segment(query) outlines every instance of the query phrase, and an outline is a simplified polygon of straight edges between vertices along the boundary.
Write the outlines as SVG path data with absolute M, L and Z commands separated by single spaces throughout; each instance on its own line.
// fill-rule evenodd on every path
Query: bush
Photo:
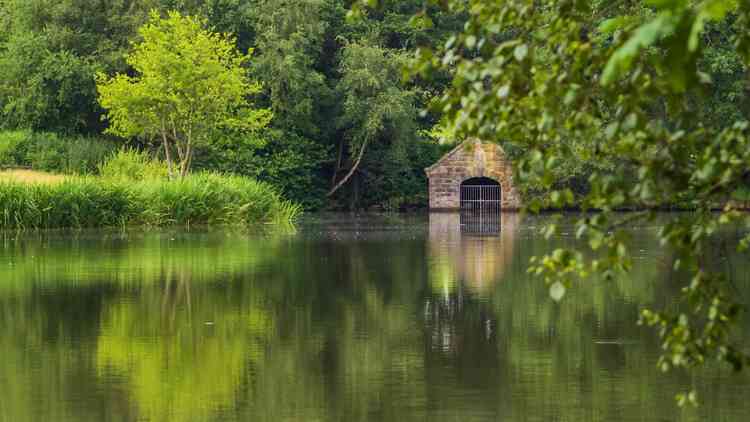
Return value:
M 300 214 L 300 207 L 285 200 L 269 185 L 247 178 L 209 173 L 200 173 L 177 181 L 149 180 L 134 183 L 123 179 L 110 179 L 90 177 L 74 177 L 57 184 L 25 184 L 14 182 L 0 182 L 0 228 L 80 228 L 137 225 L 161 226 L 180 225 L 239 225 L 248 226 L 261 223 L 289 224 Z
M 119 179 L 138 181 L 160 179 L 166 179 L 168 176 L 168 169 L 166 163 L 150 157 L 148 153 L 130 149 L 122 149 L 109 157 L 106 161 L 98 166 L 99 175 L 106 178 Z
M 64 138 L 52 133 L 37 132 L 32 134 L 29 144 L 26 150 L 26 164 L 34 169 L 69 174 L 92 174 L 96 172 L 98 165 L 104 161 L 115 150 L 116 144 L 102 139 L 81 137 L 74 137 Z
M 259 133 L 239 135 L 229 134 L 197 150 L 194 159 L 194 167 L 198 169 L 213 170 L 245 176 L 269 183 L 287 197 L 292 198 L 307 209 L 317 209 L 324 206 L 329 179 L 324 170 L 329 161 L 329 149 L 325 146 L 292 133 L 269 129 Z
M 0 166 L 15 166 L 19 160 L 17 156 L 18 145 L 22 143 L 27 136 L 27 132 L 21 131 L 5 131 L 0 133 Z
M 96 172 L 98 167 L 117 147 L 116 143 L 103 139 L 78 136 L 66 137 L 50 132 L 12 131 L 0 132 L 0 164 L 8 166 L 23 166 L 50 172 L 73 174 L 92 174 Z

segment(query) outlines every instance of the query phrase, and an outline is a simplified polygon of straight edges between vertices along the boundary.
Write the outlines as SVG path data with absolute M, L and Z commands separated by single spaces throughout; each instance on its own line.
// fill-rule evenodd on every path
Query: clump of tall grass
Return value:
M 137 181 L 164 179 L 168 178 L 168 169 L 166 163 L 157 159 L 151 157 L 147 152 L 130 149 L 121 149 L 112 155 L 104 162 L 98 166 L 98 172 L 101 177 L 116 179 L 121 179 Z
M 151 225 L 234 224 L 250 225 L 257 222 L 272 223 L 292 222 L 299 214 L 301 210 L 299 206 L 283 199 L 270 185 L 243 177 L 222 175 L 214 173 L 198 173 L 173 182 L 159 181 L 146 181 L 141 183 L 138 188 L 140 195 L 147 199 L 141 212 L 142 223 Z
M 250 225 L 266 223 L 286 224 L 291 222 L 300 214 L 300 206 L 284 200 L 270 185 L 247 178 L 208 173 L 201 173 L 179 180 L 149 179 L 136 182 L 119 178 L 71 177 L 58 184 L 27 184 L 11 181 L 0 182 L 0 228 L 36 229 L 41 228 L 83 228 L 140 225 L 155 226 L 186 225 Z

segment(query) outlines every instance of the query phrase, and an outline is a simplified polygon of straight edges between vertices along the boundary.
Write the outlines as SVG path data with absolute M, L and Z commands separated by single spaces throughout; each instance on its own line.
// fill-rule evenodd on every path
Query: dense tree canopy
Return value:
M 3 120 L 0 126 L 74 133 L 99 133 L 103 128 L 99 118 L 101 111 L 97 105 L 94 75 L 96 71 L 126 70 L 124 57 L 129 41 L 137 29 L 144 21 L 148 7 L 147 3 L 122 0 L 91 1 L 85 0 L 4 0 L 0 5 L 0 23 L 9 30 L 0 35 L 0 110 Z

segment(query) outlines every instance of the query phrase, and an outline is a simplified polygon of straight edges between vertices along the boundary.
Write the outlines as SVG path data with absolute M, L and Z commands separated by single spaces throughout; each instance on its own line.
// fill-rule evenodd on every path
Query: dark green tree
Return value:
M 104 129 L 100 119 L 101 110 L 97 107 L 94 77 L 95 71 L 126 71 L 124 56 L 137 28 L 144 22 L 150 3 L 127 0 L 65 0 L 4 0 L 0 8 L 0 23 L 9 30 L 0 37 L 0 112 L 4 127 L 59 131 L 96 133 Z
M 340 70 L 342 77 L 337 87 L 343 100 L 342 113 L 338 123 L 344 135 L 340 140 L 337 162 L 334 172 L 333 185 L 327 194 L 330 196 L 347 183 L 359 168 L 365 155 L 372 144 L 386 142 L 392 145 L 407 141 L 417 133 L 415 121 L 417 114 L 415 103 L 414 92 L 404 87 L 401 82 L 401 69 L 405 63 L 403 55 L 374 45 L 363 42 L 349 44 L 343 49 Z
M 301 0 L 293 3 L 281 0 L 258 0 L 252 17 L 256 32 L 256 47 L 258 51 L 258 58 L 253 65 L 253 71 L 263 79 L 270 106 L 277 118 L 275 126 L 284 130 L 314 139 L 319 137 L 326 129 L 327 111 L 331 110 L 332 94 L 325 74 L 318 70 L 321 56 L 330 23 L 326 21 L 325 9 L 331 6 L 322 0 Z

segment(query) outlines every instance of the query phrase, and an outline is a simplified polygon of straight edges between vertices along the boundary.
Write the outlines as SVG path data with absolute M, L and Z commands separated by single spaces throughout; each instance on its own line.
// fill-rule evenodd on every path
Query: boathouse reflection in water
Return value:
M 425 325 L 431 347 L 453 354 L 460 352 L 467 336 L 482 335 L 487 346 L 493 343 L 495 322 L 490 311 L 485 309 L 487 299 L 496 283 L 500 282 L 513 263 L 514 246 L 520 215 L 513 213 L 485 212 L 472 211 L 461 213 L 434 213 L 430 215 L 428 245 L 430 260 L 429 274 L 431 293 L 425 303 Z

